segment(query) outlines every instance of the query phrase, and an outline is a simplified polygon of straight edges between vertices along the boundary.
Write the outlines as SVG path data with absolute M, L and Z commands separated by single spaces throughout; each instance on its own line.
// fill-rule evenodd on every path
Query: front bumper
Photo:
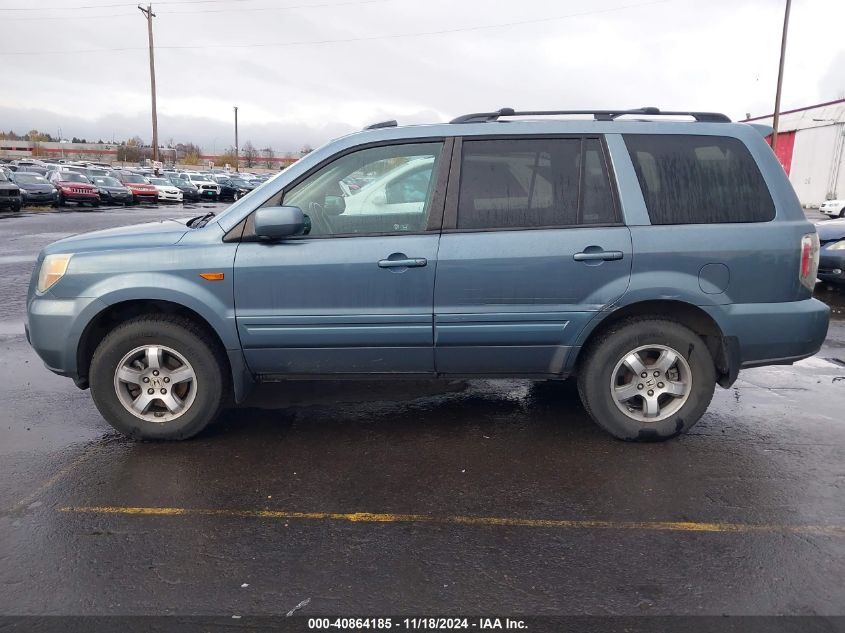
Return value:
M 97 313 L 106 308 L 106 305 L 96 298 L 57 299 L 48 294 L 30 298 L 27 307 L 27 321 L 25 327 L 28 341 L 50 371 L 61 375 L 77 379 L 77 348 L 85 327 Z
M 176 202 L 180 202 L 183 200 L 183 196 L 181 193 L 175 194 L 167 193 L 163 192 L 159 192 L 158 196 L 158 200 L 161 201 Z
M 58 192 L 46 192 L 44 193 L 29 193 L 22 197 L 23 205 L 52 204 L 58 200 Z
M 845 251 L 828 251 L 823 248 L 819 262 L 818 278 L 828 282 L 845 283 Z
M 13 207 L 22 206 L 23 202 L 22 197 L 18 196 L 0 196 L 0 208 L 7 207 Z
M 65 201 L 78 202 L 99 202 L 99 193 L 91 192 L 93 193 L 67 192 L 62 192 L 62 197 Z

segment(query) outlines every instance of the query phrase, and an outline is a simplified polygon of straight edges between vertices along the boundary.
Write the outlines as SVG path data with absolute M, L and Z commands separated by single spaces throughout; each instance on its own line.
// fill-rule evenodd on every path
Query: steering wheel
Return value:
M 332 235 L 334 232 L 331 226 L 328 222 L 323 206 L 316 202 L 310 202 L 308 206 L 309 216 L 311 219 L 313 225 L 319 225 L 322 234 Z

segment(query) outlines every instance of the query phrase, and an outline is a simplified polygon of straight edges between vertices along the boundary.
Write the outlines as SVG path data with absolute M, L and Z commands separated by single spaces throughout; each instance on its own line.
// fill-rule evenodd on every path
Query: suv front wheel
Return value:
M 706 410 L 713 396 L 716 378 L 713 360 L 703 340 L 690 329 L 676 322 L 656 319 L 635 319 L 615 324 L 588 348 L 586 358 L 578 377 L 579 392 L 585 408 L 597 424 L 617 438 L 630 441 L 658 441 L 671 438 L 690 429 Z
M 89 373 L 89 382 L 93 399 L 102 416 L 117 430 L 134 439 L 163 440 L 186 439 L 202 431 L 218 414 L 224 401 L 228 385 L 225 360 L 221 351 L 207 344 L 208 337 L 190 320 L 171 315 L 152 315 L 134 318 L 118 326 L 107 335 L 94 352 Z

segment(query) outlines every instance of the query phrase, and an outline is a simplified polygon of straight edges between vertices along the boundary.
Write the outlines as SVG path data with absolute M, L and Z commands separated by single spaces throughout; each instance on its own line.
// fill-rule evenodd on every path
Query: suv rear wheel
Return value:
M 617 438 L 632 441 L 658 441 L 668 439 L 688 430 L 696 423 L 707 408 L 713 396 L 716 378 L 713 360 L 703 340 L 690 329 L 676 322 L 656 319 L 639 319 L 620 322 L 606 332 L 586 350 L 587 356 L 578 377 L 579 392 L 585 408 L 597 424 Z
M 200 432 L 219 414 L 228 386 L 225 360 L 221 351 L 205 343 L 208 338 L 193 322 L 180 317 L 165 315 L 149 315 L 135 318 L 122 324 L 110 332 L 95 350 L 91 364 L 89 380 L 93 399 L 99 411 L 112 426 L 126 435 L 135 439 L 168 440 L 186 439 Z

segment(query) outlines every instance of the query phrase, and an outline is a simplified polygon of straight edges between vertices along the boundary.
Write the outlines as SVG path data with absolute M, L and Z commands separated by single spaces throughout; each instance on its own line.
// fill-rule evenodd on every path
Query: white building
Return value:
M 824 199 L 845 199 L 845 127 L 845 99 L 834 101 L 787 111 L 781 113 L 776 153 L 800 199 L 804 206 L 818 206 Z M 747 121 L 772 125 L 772 115 L 747 119 Z

